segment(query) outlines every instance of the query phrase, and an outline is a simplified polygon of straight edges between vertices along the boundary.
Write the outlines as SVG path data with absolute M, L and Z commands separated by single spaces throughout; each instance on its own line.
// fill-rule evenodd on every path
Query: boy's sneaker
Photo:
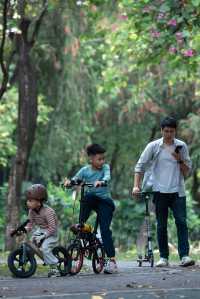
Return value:
M 113 274 L 118 272 L 118 270 L 117 265 L 115 260 L 108 259 L 106 262 L 104 269 L 104 273 L 107 274 Z
M 169 259 L 163 258 L 161 257 L 159 261 L 156 263 L 156 267 L 165 267 L 169 265 L 168 260 Z
M 195 262 L 196 261 L 192 260 L 192 258 L 188 256 L 183 256 L 185 257 L 182 257 L 181 261 L 180 266 L 184 267 L 191 266 L 195 264 Z
M 56 268 L 58 267 L 52 267 L 49 269 L 48 276 L 49 277 L 59 277 L 60 275 L 60 271 Z

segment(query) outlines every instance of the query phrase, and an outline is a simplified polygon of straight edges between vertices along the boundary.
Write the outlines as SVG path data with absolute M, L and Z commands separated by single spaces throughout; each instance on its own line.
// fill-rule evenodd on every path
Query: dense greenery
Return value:
M 102 143 L 107 149 L 107 159 L 112 169 L 112 191 L 117 207 L 113 224 L 114 235 L 117 246 L 124 248 L 135 243 L 137 232 L 143 217 L 143 207 L 132 200 L 130 195 L 134 165 L 141 151 L 148 141 L 159 136 L 159 121 L 166 114 L 175 115 L 180 122 L 178 135 L 188 143 L 193 163 L 193 173 L 187 182 L 189 205 L 189 224 L 192 241 L 197 240 L 199 232 L 200 184 L 199 134 L 200 130 L 199 71 L 200 35 L 199 31 L 200 19 L 200 1 L 143 0 L 139 1 L 127 0 L 62 1 L 50 0 L 36 41 L 31 51 L 37 74 L 38 107 L 37 129 L 22 193 L 28 184 L 35 182 L 47 184 L 51 204 L 58 212 L 60 222 L 62 242 L 67 242 L 69 225 L 77 218 L 77 206 L 75 216 L 73 216 L 73 205 L 70 194 L 67 194 L 58 186 L 65 176 L 69 177 L 87 161 L 84 151 L 85 146 L 92 141 Z M 5 201 L 12 158 L 16 152 L 18 91 L 16 85 L 17 67 L 15 58 L 10 64 L 9 73 L 10 81 L 0 105 L 0 201 L 1 208 L 0 227 L 3 236 L 4 225 Z M 41 9 L 40 1 L 29 1 L 26 12 L 33 22 Z M 8 32 L 18 31 L 18 15 L 16 11 L 8 21 Z M 6 62 L 12 49 L 12 39 L 8 35 L 4 49 Z M 21 219 L 25 217 L 22 194 Z M 175 238 L 174 226 L 172 226 L 171 240 Z M 3 24 L 0 28 L 0 36 L 2 36 Z M 0 15 L 2 25 L 4 16 Z M 11 1 L 13 5 L 18 1 Z

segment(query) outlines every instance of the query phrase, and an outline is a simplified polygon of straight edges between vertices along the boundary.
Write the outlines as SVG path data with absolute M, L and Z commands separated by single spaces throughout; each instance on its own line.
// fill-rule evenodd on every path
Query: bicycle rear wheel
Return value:
M 64 276 L 70 273 L 71 265 L 71 258 L 68 253 L 66 249 L 67 248 L 65 248 L 61 246 L 57 246 L 53 248 L 52 252 L 56 257 L 58 260 L 58 269 L 60 272 L 61 276 Z
M 97 244 L 95 247 L 94 252 L 92 258 L 92 266 L 94 273 L 98 274 L 101 273 L 104 267 L 105 257 L 105 251 L 102 244 Z
M 26 251 L 26 257 L 24 262 L 23 259 L 23 249 L 21 248 L 19 248 L 9 254 L 7 262 L 9 269 L 14 275 L 15 276 L 21 278 L 27 278 L 31 276 L 35 273 L 37 266 L 36 260 L 33 254 L 32 254 L 28 251 Z
M 68 255 L 70 256 L 71 260 L 71 267 L 69 272 L 71 275 L 75 275 L 79 273 L 82 267 L 83 263 L 84 254 L 82 250 L 81 244 L 73 243 L 67 248 Z

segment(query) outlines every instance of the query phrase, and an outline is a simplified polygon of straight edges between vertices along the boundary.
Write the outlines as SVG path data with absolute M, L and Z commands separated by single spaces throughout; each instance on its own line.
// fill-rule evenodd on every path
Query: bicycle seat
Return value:
M 70 226 L 70 230 L 75 234 L 77 234 L 79 232 L 87 233 L 91 233 L 93 229 L 94 228 L 90 225 L 88 224 L 84 224 L 82 227 L 80 224 L 75 224 Z

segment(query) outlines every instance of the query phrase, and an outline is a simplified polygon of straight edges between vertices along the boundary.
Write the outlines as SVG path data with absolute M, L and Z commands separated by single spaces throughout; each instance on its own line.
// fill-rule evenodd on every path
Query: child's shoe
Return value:
M 117 266 L 116 261 L 112 259 L 108 259 L 106 262 L 104 269 L 104 273 L 107 274 L 111 274 L 118 273 L 118 269 Z
M 60 276 L 60 272 L 57 267 L 57 265 L 53 265 L 52 267 L 51 265 L 48 273 L 48 277 L 59 277 Z

